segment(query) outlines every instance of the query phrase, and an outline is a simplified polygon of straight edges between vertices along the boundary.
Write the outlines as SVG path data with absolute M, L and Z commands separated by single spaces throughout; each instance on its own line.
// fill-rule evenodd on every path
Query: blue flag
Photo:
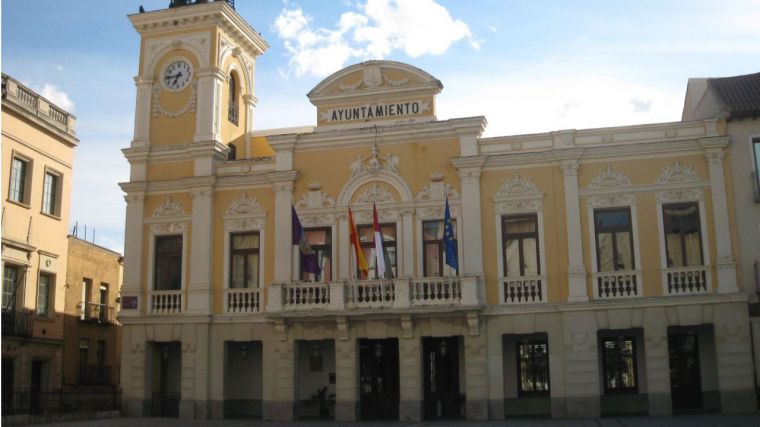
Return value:
M 307 241 L 301 222 L 294 207 L 292 205 L 292 244 L 299 246 L 300 258 L 301 265 L 304 271 L 317 275 L 319 275 L 321 271 L 316 253 L 314 253 Z
M 446 258 L 446 264 L 458 272 L 457 242 L 454 236 L 454 232 L 453 228 L 448 200 L 446 195 L 445 204 L 444 229 L 444 242 Z

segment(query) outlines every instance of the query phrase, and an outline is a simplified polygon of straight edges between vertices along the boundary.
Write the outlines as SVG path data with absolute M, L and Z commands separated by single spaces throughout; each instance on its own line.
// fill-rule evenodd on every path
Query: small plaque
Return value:
M 138 309 L 138 296 L 123 296 L 121 299 L 121 309 L 124 310 L 134 310 Z

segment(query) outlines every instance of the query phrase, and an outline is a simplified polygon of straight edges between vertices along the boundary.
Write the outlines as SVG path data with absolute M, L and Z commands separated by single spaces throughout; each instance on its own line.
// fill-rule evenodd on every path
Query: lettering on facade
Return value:
M 321 121 L 333 122 L 339 122 L 359 120 L 382 119 L 387 118 L 419 115 L 431 110 L 429 101 L 410 101 L 409 102 L 383 103 L 351 107 L 346 107 L 330 109 L 322 113 L 321 117 Z

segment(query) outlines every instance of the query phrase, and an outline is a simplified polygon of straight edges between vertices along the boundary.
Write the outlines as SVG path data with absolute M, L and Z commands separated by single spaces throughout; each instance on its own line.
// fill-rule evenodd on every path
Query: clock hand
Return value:
M 181 74 L 183 73 L 179 72 L 174 76 L 174 80 L 172 84 L 176 84 L 178 79 L 183 75 Z

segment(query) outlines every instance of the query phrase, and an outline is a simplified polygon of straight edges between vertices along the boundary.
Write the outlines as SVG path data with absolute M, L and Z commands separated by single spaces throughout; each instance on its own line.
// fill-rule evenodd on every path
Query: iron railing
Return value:
M 21 414 L 45 414 L 120 410 L 121 402 L 121 390 L 85 390 L 65 390 L 61 389 L 43 390 L 8 388 L 2 388 L 2 416 Z
M 113 324 L 115 317 L 115 311 L 114 307 L 108 306 L 103 304 L 88 302 L 82 302 L 80 310 L 80 319 L 83 321 L 104 324 Z
M 33 332 L 33 312 L 26 312 L 10 310 L 2 312 L 2 336 L 10 336 L 31 337 Z

